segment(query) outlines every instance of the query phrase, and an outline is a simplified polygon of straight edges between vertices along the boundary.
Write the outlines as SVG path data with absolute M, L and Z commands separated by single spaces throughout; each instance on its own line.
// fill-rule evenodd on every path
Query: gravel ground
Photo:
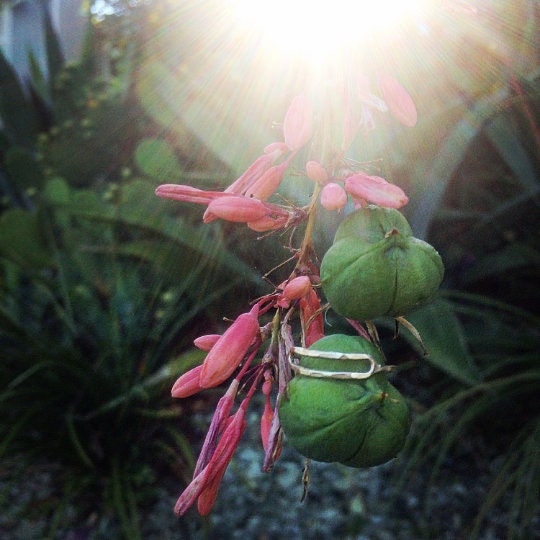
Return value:
M 489 479 L 488 475 L 480 477 L 467 470 L 442 474 L 436 492 L 429 497 L 430 509 L 426 517 L 423 506 L 426 478 L 416 478 L 410 481 L 403 492 L 396 493 L 392 481 L 400 460 L 367 471 L 337 465 L 312 462 L 309 491 L 305 501 L 301 503 L 303 458 L 286 445 L 272 473 L 264 474 L 260 472 L 263 454 L 259 444 L 257 418 L 254 413 L 249 419 L 248 431 L 225 476 L 214 511 L 209 519 L 201 520 L 194 509 L 178 520 L 171 511 L 179 492 L 175 485 L 163 485 L 158 503 L 147 511 L 142 521 L 145 540 L 236 539 L 249 540 L 298 539 L 411 540 L 415 539 L 456 540 L 468 538 L 466 531 L 475 515 L 476 506 L 485 494 Z M 9 475 L 4 467 L 0 480 L 0 537 L 10 540 L 44 540 L 48 524 L 38 518 L 20 516 L 20 506 L 37 498 L 42 502 L 51 491 L 52 470 L 34 471 L 25 486 L 7 483 Z M 113 517 L 94 516 L 85 524 L 70 525 L 68 507 L 62 532 L 57 538 L 61 540 L 121 539 L 113 524 Z M 505 516 L 503 510 L 490 513 L 481 534 L 481 540 L 498 540 L 506 537 Z M 540 538 L 540 520 L 536 521 L 535 534 Z

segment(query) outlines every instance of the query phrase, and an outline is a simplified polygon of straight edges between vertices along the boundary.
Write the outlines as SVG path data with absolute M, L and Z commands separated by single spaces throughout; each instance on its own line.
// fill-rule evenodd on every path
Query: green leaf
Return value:
M 506 164 L 525 189 L 529 189 L 537 187 L 538 183 L 537 175 L 532 160 L 518 138 L 512 125 L 506 115 L 501 114 L 494 117 L 491 121 L 487 123 L 485 131 L 491 142 L 497 149 Z
M 482 382 L 479 373 L 467 344 L 466 337 L 462 326 L 455 314 L 451 302 L 440 298 L 408 315 L 406 319 L 414 325 L 420 334 L 428 353 L 425 359 L 434 366 L 463 383 L 473 385 Z M 415 349 L 422 353 L 421 346 L 409 332 L 405 331 L 403 335 Z
M 135 151 L 134 159 L 141 173 L 151 178 L 175 180 L 179 178 L 179 174 L 181 170 L 181 166 L 172 147 L 164 141 L 153 138 L 147 138 L 140 142 Z
M 500 250 L 487 255 L 482 258 L 470 269 L 462 276 L 462 283 L 465 285 L 476 282 L 485 278 L 499 274 L 502 274 L 511 270 L 528 266 L 540 268 L 540 254 L 537 249 L 525 242 L 518 242 L 520 243 L 511 244 Z
M 428 162 L 420 160 L 416 166 L 415 177 L 419 179 L 418 184 L 416 188 L 417 192 L 414 198 L 417 199 L 411 212 L 410 224 L 416 236 L 421 239 L 426 237 L 431 223 L 436 213 L 439 209 L 448 184 L 465 157 L 473 140 L 481 130 L 484 121 L 500 108 L 507 96 L 505 92 L 486 95 L 483 99 L 478 99 L 473 108 L 455 123 L 439 148 L 437 156 Z
M 25 268 L 34 269 L 52 265 L 52 260 L 41 232 L 41 225 L 38 221 L 38 215 L 21 209 L 11 209 L 4 212 L 0 218 L 0 254 Z
M 36 114 L 25 94 L 22 86 L 16 73 L 0 50 L 0 119 L 5 133 L 12 142 L 21 144 L 27 146 L 33 145 L 36 139 L 38 131 L 38 123 Z
M 26 148 L 21 146 L 12 146 L 5 154 L 5 166 L 9 181 L 13 188 L 23 190 L 30 188 L 37 188 L 41 187 L 43 180 L 43 172 L 33 153 Z
M 48 9 L 45 9 L 44 19 L 45 41 L 47 56 L 47 64 L 49 80 L 54 81 L 64 66 L 64 57 L 58 36 L 53 28 L 51 17 Z

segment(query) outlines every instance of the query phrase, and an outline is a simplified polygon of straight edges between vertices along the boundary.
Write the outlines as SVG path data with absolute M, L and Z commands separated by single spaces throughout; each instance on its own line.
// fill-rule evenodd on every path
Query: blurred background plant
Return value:
M 55 471 L 55 491 L 18 509 L 12 520 L 47 516 L 43 534 L 51 538 L 68 523 L 109 524 L 106 535 L 140 538 L 143 509 L 159 496 L 156 487 L 167 476 L 186 481 L 201 434 L 196 426 L 201 399 L 170 402 L 170 381 L 201 358 L 190 351 L 192 338 L 212 330 L 224 313 L 234 316 L 261 284 L 256 277 L 282 261 L 284 238 L 266 238 L 253 249 L 253 236 L 235 227 L 199 226 L 200 211 L 153 198 L 154 186 L 167 181 L 222 188 L 275 137 L 272 125 L 305 75 L 300 69 L 288 71 L 277 56 L 259 56 L 239 37 L 224 42 L 220 2 L 182 2 L 182 10 L 166 0 L 142 3 L 108 2 L 109 10 L 94 9 L 80 60 L 67 65 L 50 19 L 45 16 L 47 71 L 31 56 L 32 80 L 23 85 L 10 63 L 0 56 L 1 173 L 0 256 L 0 422 L 2 469 L 11 471 L 3 496 L 43 465 Z M 495 508 L 508 538 L 529 538 L 537 532 L 540 485 L 539 347 L 540 185 L 540 90 L 539 9 L 535 0 L 478 1 L 476 17 L 433 12 L 422 27 L 390 51 L 374 42 L 378 62 L 393 69 L 416 100 L 420 121 L 413 131 L 385 124 L 357 145 L 355 159 L 379 164 L 384 175 L 407 190 L 411 201 L 405 211 L 416 236 L 425 238 L 440 251 L 448 271 L 439 299 L 408 317 L 421 333 L 429 353 L 425 358 L 405 328 L 397 341 L 380 321 L 390 361 L 403 366 L 395 382 L 410 397 L 416 420 L 406 453 L 395 462 L 396 498 L 404 498 L 411 480 L 421 478 L 425 510 L 417 528 L 424 538 L 444 537 L 434 526 L 430 506 L 442 477 L 488 475 L 492 486 L 463 519 L 462 536 L 482 536 L 484 518 Z M 337 218 L 323 214 L 324 225 L 317 234 L 321 251 L 331 238 Z M 290 197 L 301 202 L 306 192 L 290 178 Z M 179 521 L 180 534 L 188 534 L 186 521 Z
M 47 11 L 44 19 L 48 65 L 47 78 L 32 57 L 33 76 L 28 85 L 22 83 L 13 67 L 0 55 L 1 170 L 0 261 L 0 458 L 13 471 L 2 495 L 8 499 L 14 482 L 26 486 L 37 470 L 53 468 L 53 492 L 22 506 L 11 517 L 13 527 L 18 520 L 45 518 L 43 529 L 34 532 L 47 538 L 66 533 L 66 523 L 84 525 L 99 508 L 100 521 L 109 520 L 109 533 L 128 538 L 141 538 L 141 508 L 156 502 L 156 478 L 169 475 L 184 483 L 193 465 L 192 445 L 197 443 L 197 428 L 189 413 L 196 401 L 180 406 L 170 400 L 170 385 L 180 372 L 201 361 L 198 353 L 184 353 L 191 341 L 218 318 L 217 305 L 234 309 L 239 281 L 250 281 L 256 288 L 255 273 L 230 251 L 221 232 L 197 227 L 198 214 L 184 210 L 180 216 L 173 206 L 152 195 L 158 178 L 175 180 L 185 173 L 172 142 L 159 137 L 159 131 L 133 98 L 133 66 L 138 51 L 134 39 L 136 21 L 118 17 L 108 20 L 109 27 L 90 24 L 81 60 L 67 65 Z M 204 147 L 190 157 L 190 175 L 212 176 L 211 158 Z M 182 140 L 182 150 L 188 152 L 189 141 Z

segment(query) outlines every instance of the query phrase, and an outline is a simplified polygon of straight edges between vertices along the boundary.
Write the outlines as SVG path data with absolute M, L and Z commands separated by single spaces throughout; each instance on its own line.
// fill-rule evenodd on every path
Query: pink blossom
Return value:
M 278 158 L 286 152 L 288 147 L 283 143 L 272 143 L 264 149 L 264 154 L 258 157 L 246 170 L 243 174 L 228 187 L 225 190 L 226 193 L 241 194 L 245 194 L 246 190 L 250 188 L 271 166 L 275 161 Z
M 345 190 L 353 197 L 357 199 L 361 199 L 380 206 L 391 208 L 399 208 L 408 203 L 408 198 L 403 191 L 398 186 L 389 183 L 381 177 L 375 176 L 370 176 L 363 173 L 357 173 L 345 179 Z
M 173 398 L 185 398 L 195 394 L 202 390 L 203 388 L 199 383 L 200 374 L 202 370 L 202 366 L 196 366 L 196 367 L 188 371 L 178 378 L 172 387 L 171 394 Z
M 285 116 L 283 127 L 284 141 L 290 150 L 295 151 L 299 149 L 305 145 L 311 137 L 313 129 L 313 111 L 311 101 L 304 95 L 298 95 L 293 100 Z
M 265 216 L 255 221 L 248 222 L 247 225 L 249 228 L 257 232 L 264 232 L 278 229 L 283 227 L 287 224 L 288 220 L 288 216 L 283 216 L 275 217 L 269 216 Z
M 194 345 L 201 350 L 205 351 L 209 351 L 213 346 L 217 342 L 221 336 L 220 334 L 210 334 L 204 335 L 199 337 L 194 340 Z
M 331 211 L 341 209 L 346 205 L 347 201 L 347 194 L 343 188 L 339 184 L 332 182 L 325 185 L 321 191 L 320 197 L 321 205 L 326 209 Z
M 259 335 L 260 331 L 258 320 L 258 306 L 255 306 L 250 312 L 240 315 L 213 346 L 203 363 L 199 379 L 200 387 L 207 388 L 217 386 L 227 379 L 241 363 L 249 348 Z
M 260 432 L 263 448 L 266 452 L 268 450 L 269 442 L 269 437 L 274 416 L 274 412 L 271 405 L 270 396 L 268 392 L 265 396 L 265 404 L 263 412 L 261 416 L 260 423 Z
M 304 296 L 300 301 L 300 317 L 305 336 L 305 345 L 308 347 L 315 342 L 324 337 L 324 323 L 321 311 L 320 310 L 320 301 L 318 296 L 314 289 L 311 289 L 308 295 Z
M 213 200 L 208 204 L 208 208 L 202 220 L 206 223 L 216 218 L 221 218 L 233 222 L 250 222 L 261 218 L 268 214 L 268 209 L 261 201 L 241 196 L 232 196 Z
M 289 164 L 290 159 L 280 164 L 272 167 L 271 167 L 262 175 L 246 190 L 245 195 L 265 202 L 269 197 L 275 193 L 279 187 L 284 177 L 285 172 Z
M 393 116 L 401 123 L 406 126 L 411 127 L 415 125 L 417 121 L 417 111 L 414 103 L 411 97 L 405 89 L 391 76 L 384 74 L 379 77 L 379 82 L 384 99 Z
M 306 173 L 308 177 L 314 182 L 323 183 L 328 180 L 328 174 L 325 168 L 317 161 L 311 160 L 306 163 Z
M 305 296 L 311 289 L 311 282 L 308 276 L 299 276 L 290 280 L 286 285 L 283 290 L 283 296 L 289 300 L 294 300 L 299 299 Z
M 156 195 L 163 198 L 167 198 L 180 201 L 207 205 L 214 199 L 231 196 L 234 194 L 217 191 L 206 191 L 192 187 L 192 186 L 172 184 L 164 184 L 157 187 L 155 191 Z

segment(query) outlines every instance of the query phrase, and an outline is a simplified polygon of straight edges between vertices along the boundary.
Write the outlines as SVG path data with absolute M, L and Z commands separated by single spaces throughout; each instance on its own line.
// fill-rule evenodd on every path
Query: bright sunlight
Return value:
M 401 24 L 421 16 L 427 0 L 359 0 L 355 1 L 345 0 L 318 1 L 314 0 L 275 0 L 270 3 L 264 0 L 227 0 L 231 5 L 232 14 L 242 27 L 275 52 L 287 52 L 301 55 L 308 61 L 315 63 L 323 61 L 335 51 L 347 45 L 357 45 L 383 32 L 391 36 Z

